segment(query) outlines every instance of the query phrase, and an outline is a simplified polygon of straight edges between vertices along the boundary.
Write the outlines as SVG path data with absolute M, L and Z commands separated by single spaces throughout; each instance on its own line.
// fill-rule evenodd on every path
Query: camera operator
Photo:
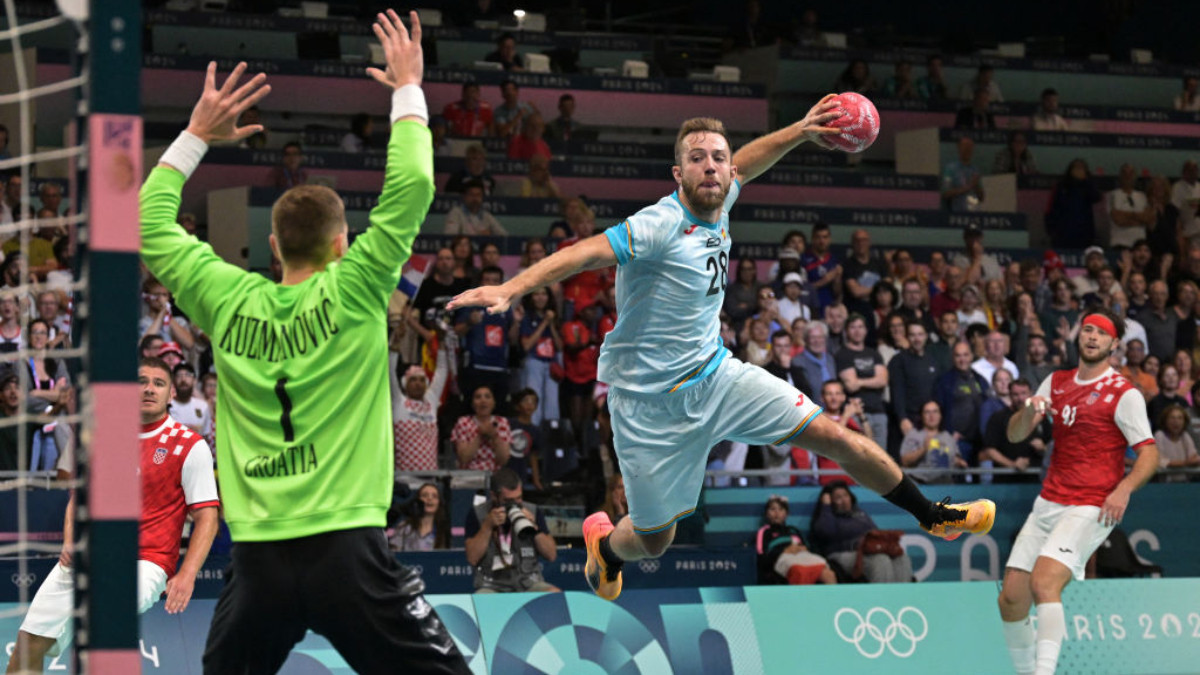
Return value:
M 545 518 L 535 505 L 523 501 L 520 477 L 510 469 L 504 468 L 492 473 L 489 499 L 476 505 L 468 514 L 465 525 L 467 561 L 476 568 L 475 581 L 476 593 L 510 592 L 557 592 L 561 590 L 543 580 L 540 558 L 553 562 L 557 554 L 555 541 L 549 533 Z

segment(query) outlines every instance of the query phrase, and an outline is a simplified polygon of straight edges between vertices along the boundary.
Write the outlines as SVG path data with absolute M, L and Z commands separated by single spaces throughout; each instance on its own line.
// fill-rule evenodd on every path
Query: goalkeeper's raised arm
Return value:
M 220 294 L 243 282 L 246 272 L 221 260 L 210 247 L 189 234 L 176 223 L 184 183 L 196 169 L 211 142 L 222 140 L 237 140 L 262 131 L 262 125 L 238 126 L 236 122 L 241 114 L 269 94 L 270 86 L 265 83 L 266 75 L 261 73 L 237 86 L 248 66 L 241 62 L 218 88 L 216 62 L 211 62 L 207 69 L 202 94 L 193 111 L 187 128 L 168 149 L 140 191 L 141 255 L 147 267 L 182 303 L 189 315 L 206 331 L 211 329 L 212 311 L 221 301 Z

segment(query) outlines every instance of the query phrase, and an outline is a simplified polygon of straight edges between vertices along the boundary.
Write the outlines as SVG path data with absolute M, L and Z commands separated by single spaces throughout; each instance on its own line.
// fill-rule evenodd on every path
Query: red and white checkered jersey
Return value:
M 1077 369 L 1056 371 L 1042 382 L 1036 394 L 1051 400 L 1054 447 L 1041 496 L 1045 499 L 1059 504 L 1101 506 L 1126 473 L 1124 460 L 1127 446 L 1136 448 L 1154 442 L 1144 398 L 1129 380 L 1109 368 L 1102 375 L 1087 381 L 1077 380 Z
M 427 388 L 423 399 L 412 399 L 403 392 L 404 381 L 399 379 L 395 371 L 399 355 L 392 351 L 389 356 L 392 388 L 392 409 L 394 440 L 394 467 L 396 471 L 437 471 L 438 442 L 437 413 L 449 373 L 448 350 L 442 348 L 438 353 L 437 364 L 433 379 Z
M 188 511 L 219 504 L 211 451 L 206 440 L 168 415 L 162 421 L 143 426 L 140 436 L 140 475 L 142 495 L 142 505 L 139 532 L 139 558 L 158 565 L 171 577 L 177 570 L 182 530 Z
M 459 469 L 494 471 L 501 468 L 496 461 L 494 450 L 489 442 L 483 440 L 475 457 L 465 465 L 460 465 Z M 472 441 L 478 437 L 478 423 L 474 415 L 467 415 L 459 418 L 451 434 L 451 440 L 455 443 Z M 505 442 L 511 444 L 512 440 L 511 428 L 507 419 L 499 416 L 492 416 L 491 421 L 495 426 L 500 439 Z

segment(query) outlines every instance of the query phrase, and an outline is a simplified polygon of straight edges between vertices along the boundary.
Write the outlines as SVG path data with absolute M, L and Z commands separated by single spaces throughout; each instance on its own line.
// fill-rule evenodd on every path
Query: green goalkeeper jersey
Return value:
M 219 379 L 217 410 L 217 462 L 224 513 L 234 541 L 274 541 L 357 527 L 383 527 L 393 491 L 393 450 L 388 362 L 387 305 L 434 195 L 431 136 L 424 124 L 401 121 L 392 126 L 383 190 L 377 206 L 370 212 L 370 226 L 340 259 L 300 284 L 285 286 L 227 263 L 175 223 L 185 177 L 175 169 L 156 167 L 140 191 L 142 257 L 148 269 L 174 293 L 179 305 L 211 341 Z

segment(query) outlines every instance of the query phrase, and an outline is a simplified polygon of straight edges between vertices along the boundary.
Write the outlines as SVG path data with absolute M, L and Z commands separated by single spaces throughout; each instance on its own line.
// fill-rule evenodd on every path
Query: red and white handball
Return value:
M 832 101 L 837 102 L 843 115 L 827 124 L 827 126 L 840 129 L 840 133 L 825 135 L 821 140 L 830 147 L 850 153 L 859 153 L 871 146 L 878 136 L 880 127 L 879 115 L 873 103 L 866 97 L 853 92 L 838 93 Z

